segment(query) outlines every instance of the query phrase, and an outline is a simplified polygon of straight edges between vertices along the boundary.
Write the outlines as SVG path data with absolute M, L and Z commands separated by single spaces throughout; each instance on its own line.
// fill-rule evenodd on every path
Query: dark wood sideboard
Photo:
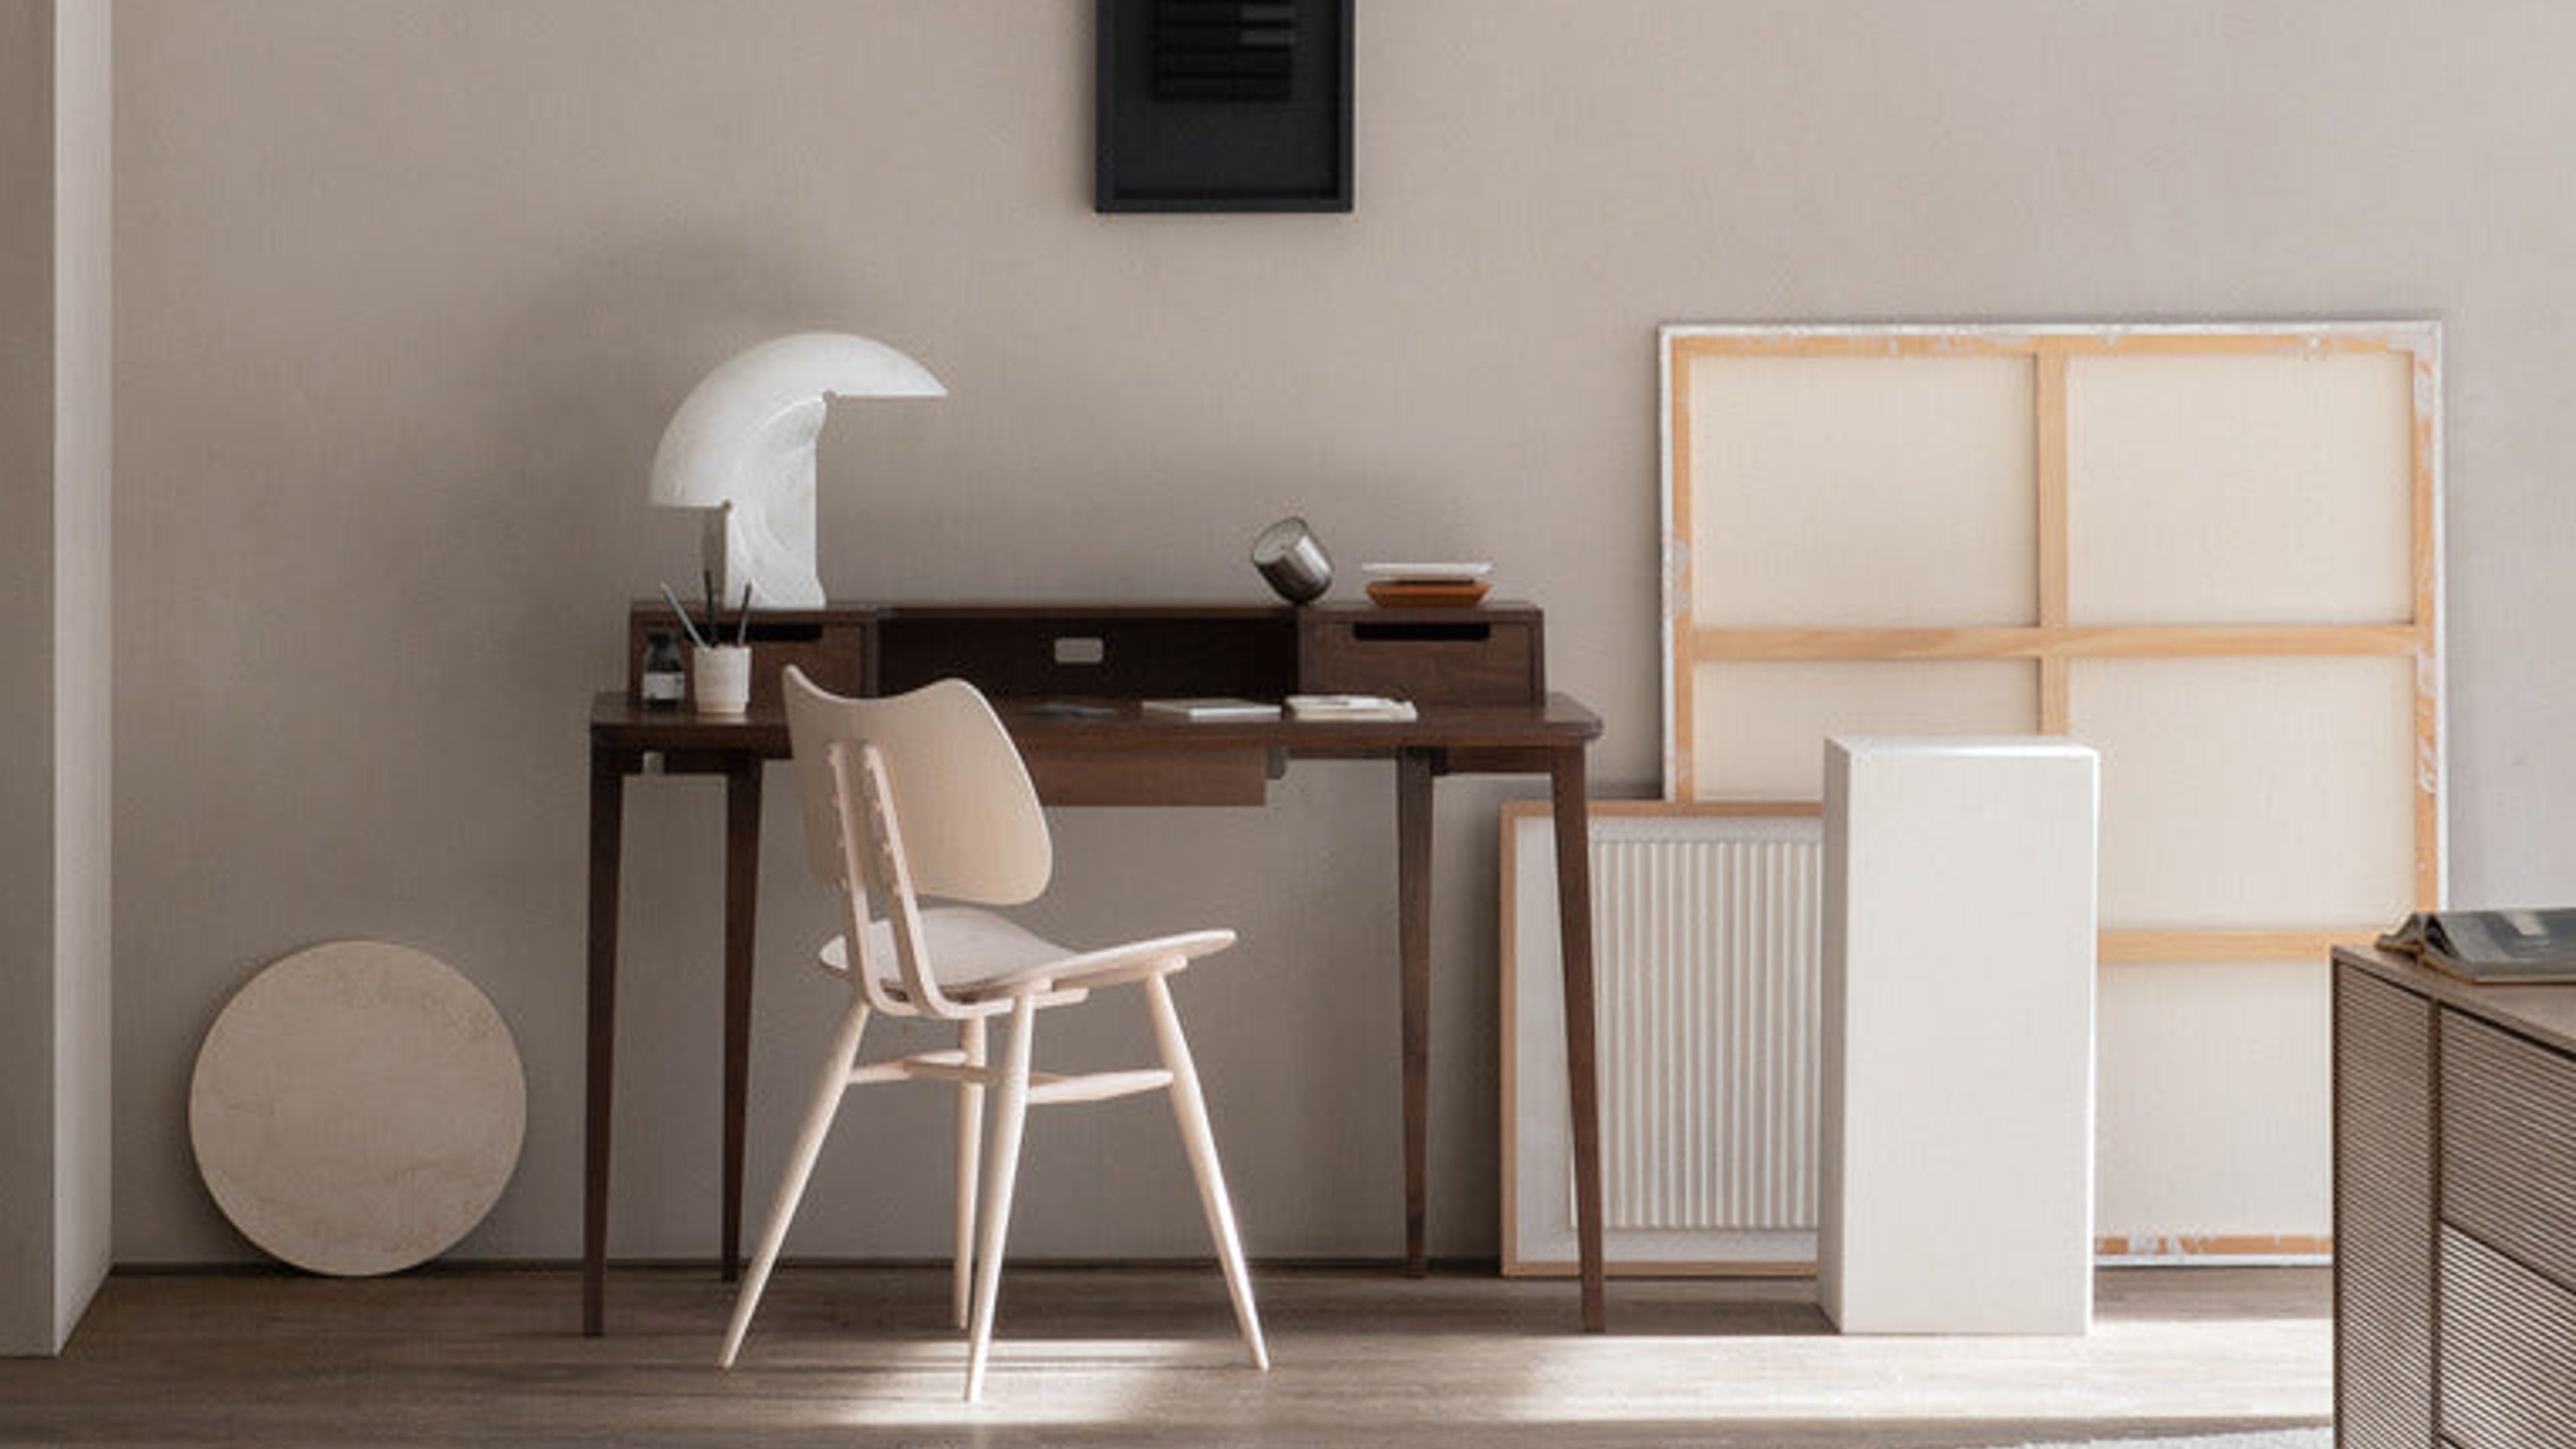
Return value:
M 2374 950 L 2338 947 L 2334 954 L 2336 1404 L 2341 1449 L 2576 1449 L 2576 986 L 2477 986 Z

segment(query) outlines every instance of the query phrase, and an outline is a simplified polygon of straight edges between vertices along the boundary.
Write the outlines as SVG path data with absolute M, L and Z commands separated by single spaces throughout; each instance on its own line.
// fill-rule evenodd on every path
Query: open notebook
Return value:
M 2576 908 L 2420 911 L 2377 941 L 2381 948 L 2417 959 L 2427 966 L 2473 981 L 2487 983 L 2576 982 Z

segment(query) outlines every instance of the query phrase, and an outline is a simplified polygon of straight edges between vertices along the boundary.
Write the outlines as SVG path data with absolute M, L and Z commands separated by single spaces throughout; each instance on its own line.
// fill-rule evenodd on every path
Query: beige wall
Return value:
M 532 1118 L 521 1176 L 467 1253 L 560 1257 L 578 1243 L 584 695 L 617 680 L 622 601 L 689 571 L 692 530 L 641 502 L 651 451 L 667 413 L 706 367 L 763 336 L 817 326 L 877 335 L 925 361 L 950 399 L 836 409 L 822 459 L 825 584 L 850 597 L 1259 599 L 1241 549 L 1263 522 L 1300 510 L 1339 558 L 1489 556 L 1505 589 L 1548 607 L 1551 675 L 1610 719 L 1593 771 L 1601 794 L 1652 793 L 1659 773 L 1653 328 L 1660 321 L 2432 315 L 2449 326 L 2455 879 L 2464 900 L 2576 898 L 2564 685 L 2533 661 L 2568 616 L 2565 368 L 2576 201 L 2565 172 L 2576 14 L 2554 0 L 1958 0 L 1391 0 L 1361 7 L 1354 215 L 1102 218 L 1090 210 L 1091 5 L 1074 0 L 438 3 L 128 0 L 118 27 L 118 1257 L 141 1262 L 241 1252 L 196 1185 L 183 1123 L 191 1054 L 226 994 L 266 960 L 341 935 L 407 940 L 455 963 L 496 998 L 528 1058 Z M 1246 939 L 1184 988 L 1255 1253 L 1391 1253 L 1398 1237 L 1391 809 L 1379 770 L 1301 766 L 1266 811 L 1086 812 L 1060 818 L 1066 865 L 1045 921 L 1076 935 L 1229 920 Z M 701 1252 L 713 1237 L 716 792 L 702 783 L 631 790 L 616 1251 Z M 1494 1252 L 1493 784 L 1443 792 L 1437 960 L 1434 1251 Z M 1046 1121 L 1033 1136 L 1022 1242 L 1037 1253 L 1199 1252 L 1195 1213 L 1160 1116 L 1116 1109 Z M 823 920 L 772 813 L 752 1173 L 773 1171 L 830 990 L 799 964 Z M 931 1128 L 927 1099 L 848 1124 L 793 1251 L 937 1252 L 942 1189 L 866 1172 L 869 1151 Z M 1078 1047 L 1141 1042 L 1125 1022 Z

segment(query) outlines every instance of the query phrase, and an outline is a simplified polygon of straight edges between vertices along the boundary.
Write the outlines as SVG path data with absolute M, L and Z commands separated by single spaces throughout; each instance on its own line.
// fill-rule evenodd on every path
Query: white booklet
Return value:
M 1145 713 L 1202 721 L 1250 721 L 1276 719 L 1281 715 L 1281 706 L 1275 703 L 1232 697 L 1189 697 L 1143 700 L 1140 707 Z
M 1343 720 L 1410 721 L 1418 717 L 1411 701 L 1373 695 L 1338 694 L 1288 695 L 1287 703 L 1291 713 L 1296 719 L 1324 721 Z

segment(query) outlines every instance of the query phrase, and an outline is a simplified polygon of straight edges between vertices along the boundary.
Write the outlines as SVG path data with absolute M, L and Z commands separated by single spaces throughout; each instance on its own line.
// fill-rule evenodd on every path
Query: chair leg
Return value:
M 1154 1028 L 1165 1066 L 1171 1073 L 1170 1099 L 1196 1180 L 1209 1229 L 1219 1255 L 1242 1336 L 1256 1367 L 1267 1370 L 1269 1359 L 1236 1226 L 1195 1067 L 1164 977 L 1156 974 L 1144 982 Z
M 730 1367 L 734 1362 L 822 1146 L 846 1090 L 870 1010 L 864 1002 L 854 1001 L 844 1018 L 815 1083 L 810 1103 L 777 1192 L 768 1222 L 754 1256 L 743 1275 L 737 1302 L 720 1354 L 719 1367 Z
M 963 1331 L 969 1326 L 979 1187 L 978 1173 L 985 1088 L 978 1082 L 960 1082 L 958 1091 L 955 1154 L 955 1225 L 953 1279 L 953 1315 L 955 1327 Z M 983 1066 L 986 1061 L 986 1023 L 983 1017 L 969 1017 L 959 1023 L 959 1045 L 969 1066 Z
M 970 1402 L 980 1398 L 987 1363 L 1022 1134 L 1027 1110 L 1035 1015 L 1033 999 L 1024 995 L 1014 1005 L 1011 1036 L 1006 1049 L 986 1167 L 988 1200 L 983 1205 L 965 1399 Z

